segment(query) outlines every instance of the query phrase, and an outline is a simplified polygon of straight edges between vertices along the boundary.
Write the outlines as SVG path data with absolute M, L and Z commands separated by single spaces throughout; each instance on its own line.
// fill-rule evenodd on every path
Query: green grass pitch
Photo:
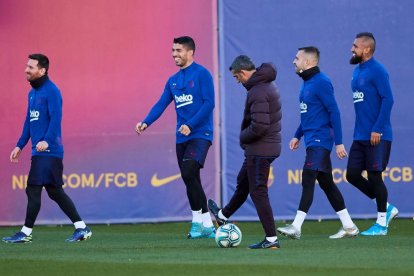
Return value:
M 72 234 L 73 226 L 34 226 L 33 242 L 28 244 L 0 244 L 0 276 L 19 275 L 117 275 L 251 275 L 363 275 L 414 275 L 414 221 L 409 219 L 395 219 L 390 225 L 388 235 L 379 237 L 358 237 L 331 241 L 328 237 L 340 228 L 340 221 L 306 221 L 303 227 L 301 240 L 291 240 L 280 236 L 281 250 L 247 250 L 248 245 L 263 239 L 263 231 L 259 222 L 237 222 L 243 234 L 242 244 L 236 248 L 218 248 L 213 239 L 188 240 L 186 234 L 190 227 L 190 223 L 172 223 L 117 225 L 90 225 L 94 235 L 88 241 L 70 244 L 63 241 Z M 8 236 L 21 228 L 19 227 L 0 227 L 0 237 Z M 374 220 L 359 220 L 355 222 L 362 231 L 372 224 Z M 277 222 L 277 226 L 284 226 L 283 222 Z

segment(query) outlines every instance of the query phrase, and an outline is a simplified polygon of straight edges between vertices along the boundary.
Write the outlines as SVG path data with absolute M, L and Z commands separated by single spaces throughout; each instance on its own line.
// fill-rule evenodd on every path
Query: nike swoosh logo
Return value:
M 181 174 L 178 174 L 163 178 L 159 178 L 158 179 L 157 174 L 154 174 L 151 179 L 151 185 L 155 187 L 159 187 L 167 184 L 180 178 L 181 178 Z

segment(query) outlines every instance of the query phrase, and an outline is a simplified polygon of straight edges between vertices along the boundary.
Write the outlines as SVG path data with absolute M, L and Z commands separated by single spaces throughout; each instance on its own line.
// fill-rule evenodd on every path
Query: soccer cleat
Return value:
M 219 218 L 219 211 L 221 210 L 218 206 L 214 200 L 210 199 L 208 201 L 208 207 L 212 214 L 213 214 L 218 225 L 220 226 L 227 223 L 227 221 L 223 219 Z
M 75 229 L 74 233 L 73 234 L 71 238 L 66 239 L 66 242 L 74 242 L 83 241 L 89 239 L 92 235 L 92 231 L 88 228 L 90 227 L 84 227 L 86 228 L 81 228 Z
M 4 237 L 2 240 L 7 243 L 28 243 L 32 242 L 32 235 L 26 235 L 25 233 L 21 232 L 17 232 L 17 233 L 10 237 Z
M 301 235 L 301 231 L 297 229 L 292 225 L 287 224 L 285 227 L 281 227 L 277 228 L 277 231 L 281 234 L 292 239 L 300 239 Z
M 359 230 L 355 224 L 352 226 L 354 227 L 348 228 L 341 227 L 337 233 L 328 237 L 331 239 L 338 239 L 348 237 L 355 237 L 358 235 L 359 231 Z
M 190 230 L 187 236 L 190 240 L 191 239 L 201 238 L 203 234 L 203 227 L 202 223 L 200 223 L 192 222 Z
M 380 224 L 376 223 L 375 224 L 365 231 L 361 232 L 360 234 L 364 236 L 374 236 L 383 235 L 387 235 L 387 227 L 379 225 Z
M 250 245 L 249 248 L 252 249 L 279 249 L 280 247 L 279 241 L 277 239 L 275 242 L 271 242 L 269 241 L 265 238 L 263 241 L 255 244 Z
M 386 222 L 387 228 L 388 226 L 392 219 L 393 219 L 398 216 L 399 211 L 398 210 L 396 207 L 390 204 L 389 205 L 386 211 Z
M 213 238 L 214 240 L 215 236 L 216 230 L 214 226 L 209 227 L 205 227 L 203 226 L 201 238 Z

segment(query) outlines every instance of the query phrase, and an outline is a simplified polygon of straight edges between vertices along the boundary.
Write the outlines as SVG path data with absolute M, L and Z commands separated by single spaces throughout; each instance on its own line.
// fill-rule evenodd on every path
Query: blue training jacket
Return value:
M 373 58 L 363 63 L 357 65 L 354 70 L 351 85 L 353 93 L 353 99 L 356 116 L 355 121 L 354 136 L 354 140 L 370 140 L 372 132 L 382 133 L 382 140 L 392 141 L 392 130 L 390 118 L 391 114 L 391 110 L 394 102 L 388 74 L 383 65 Z
M 143 121 L 149 126 L 158 119 L 171 102 L 174 101 L 177 116 L 176 133 L 176 143 L 182 143 L 192 139 L 199 138 L 212 141 L 213 137 L 213 120 L 214 98 L 214 86 L 212 77 L 208 70 L 194 61 L 190 66 L 180 70 L 168 79 L 163 92 L 159 100 L 152 108 L 149 113 Z M 179 127 L 184 124 L 191 128 L 191 135 L 185 136 L 178 132 Z
M 50 156 L 62 158 L 64 153 L 61 131 L 62 109 L 62 97 L 60 91 L 57 87 L 51 80 L 47 79 L 38 89 L 33 88 L 29 91 L 28 98 L 28 106 L 23 129 L 21 136 L 17 143 L 17 147 L 23 149 L 30 139 L 32 144 L 32 156 Z M 49 146 L 47 150 L 43 152 L 36 151 L 36 144 L 43 140 L 47 142 Z
M 303 82 L 299 97 L 300 102 L 301 122 L 294 136 L 299 139 L 304 135 L 305 147 L 315 146 L 319 146 L 331 151 L 334 141 L 336 145 L 342 144 L 342 131 L 340 114 L 334 95 L 334 90 L 330 80 L 324 73 L 320 72 Z

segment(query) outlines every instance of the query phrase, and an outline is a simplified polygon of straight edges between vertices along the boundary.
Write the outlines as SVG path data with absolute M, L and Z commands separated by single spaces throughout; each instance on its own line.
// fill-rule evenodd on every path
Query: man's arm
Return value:
M 157 102 L 151 109 L 147 116 L 146 117 L 141 123 L 146 125 L 144 129 L 141 130 L 143 130 L 149 126 L 159 118 L 171 102 L 173 99 L 169 84 L 168 80 L 161 96 Z

